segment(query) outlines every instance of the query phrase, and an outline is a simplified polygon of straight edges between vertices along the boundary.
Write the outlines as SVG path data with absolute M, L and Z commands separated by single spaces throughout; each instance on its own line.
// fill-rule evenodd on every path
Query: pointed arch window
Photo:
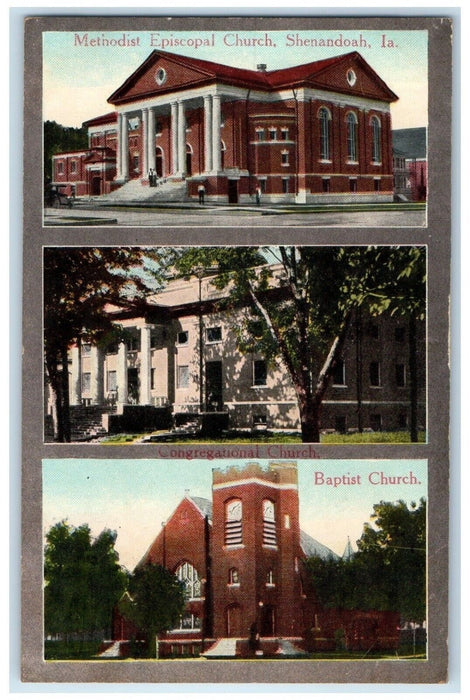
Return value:
M 377 116 L 373 116 L 371 120 L 372 144 L 372 163 L 381 163 L 381 124 L 379 119 Z
M 331 136 L 331 114 L 327 108 L 321 107 L 318 113 L 320 140 L 320 156 L 321 160 L 330 160 L 331 158 L 330 148 Z
M 358 158 L 358 123 L 356 114 L 352 112 L 349 112 L 346 119 L 347 125 L 347 146 L 348 160 L 350 161 L 357 162 Z
M 201 581 L 198 572 L 189 562 L 186 561 L 181 563 L 175 572 L 175 574 L 179 580 L 183 582 L 187 599 L 197 599 L 201 597 Z

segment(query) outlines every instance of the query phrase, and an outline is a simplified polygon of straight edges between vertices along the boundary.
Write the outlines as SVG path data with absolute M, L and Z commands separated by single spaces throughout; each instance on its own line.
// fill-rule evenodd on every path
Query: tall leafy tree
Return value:
M 157 564 L 146 564 L 136 568 L 131 576 L 129 584 L 129 596 L 123 599 L 121 611 L 125 616 L 130 618 L 146 636 L 148 644 L 148 654 L 151 658 L 155 657 L 156 638 L 158 634 L 173 628 L 177 625 L 185 607 L 186 601 L 184 583 L 164 567 Z
M 44 252 L 44 341 L 46 374 L 53 396 L 55 411 L 54 435 L 57 442 L 69 442 L 71 438 L 69 408 L 68 352 L 72 345 L 87 342 L 106 344 L 122 338 L 122 330 L 105 311 L 106 305 L 133 306 L 137 312 L 149 290 L 145 275 L 148 260 L 158 261 L 158 252 L 149 249 L 126 247 L 112 248 L 80 247 L 45 247 Z M 158 273 L 154 266 L 152 286 L 155 286 Z
M 409 506 L 402 500 L 393 503 L 383 501 L 375 505 L 371 517 L 373 523 L 366 523 L 361 538 L 357 541 L 358 551 L 347 561 L 341 559 L 325 561 L 317 557 L 308 559 L 306 563 L 307 578 L 320 604 L 326 607 L 353 609 L 391 610 L 400 612 L 403 620 L 422 623 L 426 616 L 426 503 L 423 498 L 419 504 L 413 503 Z
M 251 353 L 255 348 L 273 363 L 281 359 L 288 372 L 296 393 L 303 442 L 319 442 L 321 406 L 336 366 L 341 360 L 344 346 L 356 309 L 365 309 L 370 315 L 379 315 L 385 312 L 408 314 L 411 307 L 415 318 L 424 316 L 425 302 L 425 253 L 423 248 L 401 247 L 332 247 L 281 246 L 262 250 L 257 247 L 213 248 L 198 248 L 175 252 L 175 267 L 184 275 L 196 274 L 203 269 L 218 270 L 213 283 L 216 288 L 229 290 L 229 297 L 224 303 L 225 308 L 245 309 L 244 316 L 234 315 L 233 330 L 237 337 L 239 349 Z M 277 269 L 267 265 L 267 261 L 278 263 Z
M 90 528 L 85 524 L 75 528 L 62 521 L 51 527 L 47 534 L 44 558 L 44 573 L 45 587 L 44 594 L 45 628 L 46 634 L 58 634 L 66 638 L 70 635 L 79 636 L 85 639 L 95 635 L 108 636 L 111 626 L 113 608 L 125 589 L 127 582 L 127 573 L 120 567 L 115 549 L 116 533 L 106 529 L 95 539 L 91 538 Z

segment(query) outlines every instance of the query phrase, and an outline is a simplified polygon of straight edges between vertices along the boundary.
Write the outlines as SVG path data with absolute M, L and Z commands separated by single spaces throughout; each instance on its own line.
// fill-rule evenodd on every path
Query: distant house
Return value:
M 258 190 L 264 202 L 279 203 L 390 202 L 393 196 L 392 148 L 390 104 L 398 98 L 358 52 L 353 52 L 293 67 L 270 71 L 262 64 L 255 71 L 154 50 L 108 99 L 113 111 L 85 122 L 89 135 L 89 154 L 61 153 L 54 156 L 53 178 L 56 183 L 75 187 L 76 196 L 141 197 L 142 193 L 159 198 L 198 199 L 198 188 L 204 185 L 206 202 L 251 203 Z M 157 177 L 158 188 L 148 188 Z
M 423 127 L 393 130 L 392 134 L 394 165 L 395 194 L 404 196 L 413 201 L 425 201 L 427 197 L 427 128 Z

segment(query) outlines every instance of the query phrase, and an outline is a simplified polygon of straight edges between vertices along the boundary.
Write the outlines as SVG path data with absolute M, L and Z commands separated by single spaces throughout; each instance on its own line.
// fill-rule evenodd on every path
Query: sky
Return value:
M 113 110 L 107 99 L 139 66 L 156 49 L 255 70 L 259 63 L 265 63 L 270 70 L 297 65 L 358 50 L 365 59 L 400 99 L 391 106 L 393 129 L 427 126 L 427 32 L 422 30 L 410 31 L 297 31 L 267 32 L 263 31 L 251 32 L 175 32 L 159 31 L 164 18 L 155 17 L 155 31 L 88 32 L 85 38 L 85 32 L 44 32 L 43 37 L 43 118 L 71 127 L 77 127 L 87 120 Z M 334 40 L 335 46 L 326 47 L 306 45 L 321 41 Z M 241 42 L 255 43 L 260 41 L 264 46 L 239 46 Z M 123 46 L 106 46 L 110 42 L 122 42 Z M 92 39 L 99 45 L 89 46 Z M 199 45 L 209 41 L 209 46 Z
M 44 535 L 55 523 L 65 520 L 73 527 L 88 523 L 95 538 L 105 527 L 117 532 L 116 550 L 120 553 L 120 563 L 131 571 L 144 554 L 160 530 L 162 523 L 168 519 L 187 492 L 192 496 L 211 498 L 212 469 L 235 465 L 241 466 L 251 459 L 49 459 L 43 461 L 43 521 Z M 300 525 L 303 530 L 341 556 L 350 537 L 353 548 L 361 535 L 364 522 L 370 522 L 374 504 L 384 501 L 404 500 L 407 504 L 427 497 L 427 460 L 315 460 L 297 460 L 299 480 Z M 392 484 L 390 480 L 398 476 L 417 483 Z M 259 459 L 261 465 L 266 466 L 269 460 Z M 166 451 L 171 447 L 163 445 L 159 449 Z M 235 446 L 226 446 L 236 452 L 239 448 Z

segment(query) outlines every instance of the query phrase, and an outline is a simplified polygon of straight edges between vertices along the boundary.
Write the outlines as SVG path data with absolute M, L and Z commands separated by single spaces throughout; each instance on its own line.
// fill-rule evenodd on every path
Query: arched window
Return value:
M 229 571 L 229 585 L 236 586 L 240 584 L 240 578 L 238 569 L 234 567 L 232 567 Z
M 381 124 L 379 118 L 374 115 L 371 120 L 372 144 L 372 163 L 381 163 Z
M 226 503 L 225 510 L 225 545 L 229 546 L 242 544 L 242 503 L 240 499 L 232 499 Z
M 357 116 L 353 112 L 349 112 L 347 116 L 347 146 L 348 160 L 356 162 L 358 159 L 358 145 L 357 147 L 358 129 Z
M 184 583 L 186 596 L 189 599 L 201 598 L 201 582 L 197 570 L 188 562 L 183 562 L 176 570 L 175 574 L 179 580 Z
M 275 506 L 272 501 L 265 499 L 262 504 L 263 512 L 263 544 L 269 546 L 277 546 L 275 518 Z
M 273 569 L 269 569 L 266 573 L 266 586 L 275 586 L 274 575 Z
M 321 107 L 318 113 L 320 140 L 320 158 L 323 160 L 330 160 L 330 144 L 331 136 L 330 132 L 331 126 L 331 115 L 328 109 Z

